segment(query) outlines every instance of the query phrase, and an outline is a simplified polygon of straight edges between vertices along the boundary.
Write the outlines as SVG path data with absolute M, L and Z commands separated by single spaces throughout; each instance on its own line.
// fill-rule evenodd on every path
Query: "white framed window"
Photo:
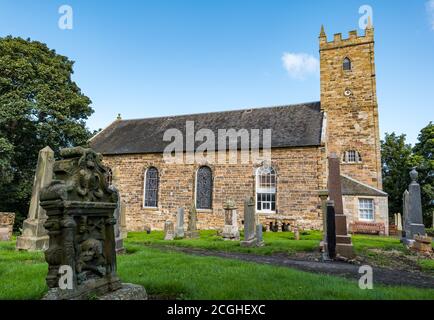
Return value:
M 158 206 L 158 197 L 159 179 L 159 175 L 158 171 L 155 167 L 151 167 L 146 170 L 144 177 L 145 175 L 144 182 L 144 199 L 143 204 L 144 208 L 157 208 Z
M 271 167 L 262 167 L 257 169 L 256 174 L 256 199 L 257 211 L 267 213 L 275 213 L 276 209 L 276 175 L 275 170 Z
M 343 157 L 343 162 L 346 163 L 360 163 L 362 162 L 362 158 L 359 152 L 355 150 L 347 150 L 349 151 L 345 151 Z
M 374 221 L 375 209 L 374 204 L 374 200 L 372 199 L 368 199 L 360 198 L 359 201 L 359 220 L 364 221 Z

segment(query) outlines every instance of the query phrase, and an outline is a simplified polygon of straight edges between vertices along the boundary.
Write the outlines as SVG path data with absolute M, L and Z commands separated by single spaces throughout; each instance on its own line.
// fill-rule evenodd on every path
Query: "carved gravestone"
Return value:
M 40 197 L 40 205 L 46 212 L 48 218 L 44 225 L 48 232 L 49 238 L 49 248 L 45 252 L 45 257 L 48 264 L 47 284 L 50 290 L 44 299 L 88 299 L 94 296 L 102 296 L 108 293 L 114 300 L 117 291 L 123 296 L 125 290 L 130 290 L 131 286 L 142 293 L 136 299 L 146 299 L 146 294 L 143 288 L 134 285 L 122 286 L 116 274 L 116 259 L 114 226 L 116 222 L 114 214 L 118 199 L 116 193 L 108 187 L 106 179 L 107 169 L 101 164 L 102 156 L 89 149 L 78 147 L 61 150 L 62 160 L 54 162 L 54 180 L 46 187 L 41 190 Z M 66 287 L 60 276 L 66 271 L 71 276 Z
M 9 241 L 12 239 L 14 220 L 15 222 L 15 213 L 5 212 L 0 212 L 0 241 Z
M 54 157 L 54 151 L 48 146 L 39 151 L 38 160 L 34 180 L 32 192 L 32 196 L 28 213 L 28 218 L 23 223 L 23 231 L 21 236 L 17 237 L 16 248 L 19 250 L 30 250 L 28 251 L 45 250 L 48 248 L 48 234 L 44 227 L 44 224 L 47 218 L 45 211 L 39 204 L 39 197 L 41 189 L 49 184 L 52 180 Z
M 197 230 L 197 211 L 195 205 L 193 204 L 189 209 L 189 214 L 188 225 L 186 235 L 187 238 L 197 238 L 199 237 L 199 233 Z
M 264 246 L 263 235 L 263 225 L 261 224 L 257 224 L 256 227 L 256 245 L 259 247 Z
M 164 240 L 174 240 L 175 236 L 174 227 L 174 225 L 172 221 L 166 221 L 164 225 Z
M 241 246 L 248 247 L 252 247 L 257 245 L 256 232 L 255 206 L 255 202 L 252 196 L 244 201 L 244 240 L 240 242 Z
M 222 234 L 224 240 L 238 240 L 240 239 L 240 235 L 238 225 L 238 221 L 237 208 L 235 202 L 231 200 L 229 200 L 224 204 L 225 216 L 225 223 Z
M 117 202 L 116 207 L 114 211 L 114 217 L 116 222 L 114 226 L 115 240 L 115 249 L 117 253 L 121 253 L 124 252 L 123 239 L 121 231 L 121 218 L 122 220 L 121 214 L 123 213 L 122 210 L 123 205 L 121 199 L 118 189 L 113 185 L 109 187 L 114 193 L 115 193 L 117 198 Z
M 178 208 L 177 214 L 176 217 L 176 224 L 175 237 L 178 238 L 184 238 L 184 208 Z

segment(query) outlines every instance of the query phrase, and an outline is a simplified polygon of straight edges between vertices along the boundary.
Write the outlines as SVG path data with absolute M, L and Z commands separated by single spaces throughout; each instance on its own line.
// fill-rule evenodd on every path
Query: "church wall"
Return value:
M 169 164 L 164 162 L 162 154 L 138 154 L 128 155 L 104 156 L 104 163 L 111 168 L 116 178 L 118 188 L 126 207 L 126 222 L 128 231 L 142 231 L 146 227 L 159 230 L 163 229 L 165 220 L 176 221 L 176 209 L 183 206 L 186 211 L 194 201 L 195 187 L 195 174 L 200 164 Z M 324 188 L 324 152 L 322 148 L 313 147 L 289 148 L 272 149 L 271 157 L 272 165 L 277 173 L 276 215 L 260 214 L 259 219 L 263 222 L 268 218 L 276 216 L 294 219 L 299 227 L 306 229 L 322 229 L 322 221 L 318 191 Z M 255 196 L 255 170 L 260 164 L 219 164 L 209 165 L 213 172 L 213 201 L 212 210 L 198 210 L 198 229 L 215 229 L 222 228 L 224 224 L 224 213 L 223 206 L 226 200 L 231 199 L 237 203 L 240 224 L 243 217 L 243 202 L 246 197 Z M 158 209 L 143 208 L 144 175 L 146 168 L 153 166 L 159 170 L 160 180 L 158 199 Z

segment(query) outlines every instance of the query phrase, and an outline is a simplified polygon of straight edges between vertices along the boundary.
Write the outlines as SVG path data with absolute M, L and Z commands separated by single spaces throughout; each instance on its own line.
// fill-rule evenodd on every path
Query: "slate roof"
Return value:
M 365 196 L 372 196 L 387 197 L 388 195 L 387 193 L 373 187 L 369 186 L 349 177 L 344 175 L 341 175 L 342 194 L 344 195 Z
M 169 142 L 163 141 L 164 132 L 168 129 L 174 128 L 180 130 L 185 138 L 186 121 L 194 121 L 195 132 L 203 128 L 211 129 L 217 138 L 218 129 L 272 129 L 272 148 L 317 146 L 321 145 L 321 136 L 323 115 L 320 109 L 320 102 L 302 104 L 251 109 L 197 114 L 129 120 L 116 120 L 91 140 L 89 145 L 98 152 L 106 155 L 152 153 L 162 153 Z M 198 141 L 196 147 L 203 143 Z M 259 139 L 262 143 L 262 133 Z

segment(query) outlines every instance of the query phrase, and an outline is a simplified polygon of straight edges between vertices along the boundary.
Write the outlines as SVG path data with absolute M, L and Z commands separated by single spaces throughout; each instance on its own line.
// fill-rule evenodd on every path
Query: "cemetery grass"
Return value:
M 127 239 L 132 243 L 143 244 L 153 247 L 165 246 L 166 247 L 175 246 L 208 250 L 247 253 L 262 255 L 283 254 L 290 256 L 301 255 L 304 253 L 311 254 L 319 251 L 319 243 L 322 238 L 322 233 L 318 231 L 305 231 L 300 234 L 300 240 L 295 240 L 293 232 L 266 232 L 262 234 L 265 242 L 265 246 L 257 248 L 249 248 L 241 247 L 237 241 L 224 241 L 221 236 L 217 235 L 217 231 L 213 230 L 200 230 L 200 239 L 176 239 L 173 241 L 164 241 L 164 234 L 160 231 L 153 231 L 150 235 L 143 232 L 130 232 Z M 395 269 L 407 269 L 410 267 L 416 270 L 421 270 L 428 273 L 434 273 L 434 264 L 433 260 L 418 258 L 401 244 L 399 239 L 395 237 L 363 235 L 352 235 L 353 243 L 356 252 L 363 262 L 381 267 L 389 267 Z
M 398 287 L 375 286 L 373 290 L 359 290 L 357 282 L 333 276 L 319 275 L 286 268 L 212 257 L 199 257 L 177 252 L 169 252 L 143 246 L 127 239 L 126 244 L 127 254 L 118 256 L 118 274 L 123 282 L 137 283 L 144 286 L 151 298 L 168 299 L 434 299 L 434 290 Z M 47 290 L 45 283 L 47 267 L 42 253 L 15 252 L 15 241 L 0 243 L 0 299 L 40 299 Z

